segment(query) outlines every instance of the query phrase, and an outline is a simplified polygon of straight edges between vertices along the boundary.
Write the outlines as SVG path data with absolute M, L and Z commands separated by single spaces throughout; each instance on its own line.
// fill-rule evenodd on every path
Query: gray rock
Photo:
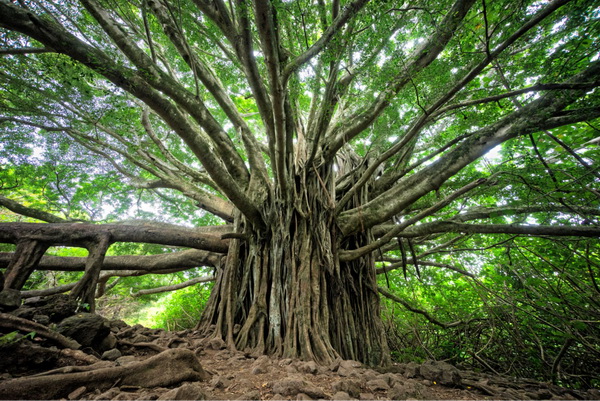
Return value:
M 4 311 L 7 312 L 15 310 L 21 306 L 22 300 L 21 294 L 19 290 L 11 289 L 5 289 L 0 292 L 0 311 Z
M 226 344 L 225 341 L 220 338 L 214 338 L 209 341 L 207 347 L 214 350 L 221 350 L 226 348 Z
M 122 357 L 122 355 L 121 351 L 115 348 L 114 348 L 104 352 L 101 357 L 101 359 L 105 360 L 114 361 Z
M 302 401 L 303 400 L 309 401 L 314 399 L 308 395 L 304 393 L 298 393 L 296 397 L 296 400 Z
M 419 383 L 415 381 L 408 381 L 403 384 L 398 384 L 388 391 L 388 398 L 395 400 L 418 399 L 432 399 L 432 394 L 428 388 Z
M 120 365 L 120 366 L 130 364 L 128 363 L 133 363 L 137 361 L 135 356 L 129 355 L 125 356 L 123 356 L 116 359 L 117 364 Z
M 71 338 L 77 341 L 84 347 L 90 347 L 96 350 L 100 350 L 100 345 L 110 332 L 110 328 L 106 323 L 105 319 L 98 315 L 87 313 L 79 313 L 79 314 L 69 317 L 60 322 L 56 329 L 61 334 Z
M 357 398 L 360 394 L 361 386 L 359 382 L 355 380 L 347 379 L 336 381 L 332 383 L 332 390 L 336 392 L 343 392 L 347 393 L 351 396 Z
M 224 376 L 215 376 L 210 382 L 212 389 L 223 389 L 228 387 L 231 383 L 231 381 Z
M 433 361 L 427 361 L 420 366 L 420 375 L 424 378 L 443 385 L 452 386 L 459 385 L 462 379 L 457 368 L 445 362 Z
M 193 383 L 187 383 L 179 387 L 169 391 L 158 398 L 159 401 L 166 400 L 203 400 L 207 399 L 207 395 L 202 388 L 200 383 L 195 382 Z
M 293 360 L 289 358 L 287 358 L 279 361 L 279 366 L 286 366 L 292 364 Z
M 308 361 L 310 362 L 299 363 L 295 366 L 299 372 L 310 374 L 314 374 L 318 373 L 318 365 L 313 361 Z
M 289 377 L 275 383 L 273 386 L 273 392 L 278 393 L 284 396 L 291 396 L 303 393 L 313 398 L 324 398 L 325 394 L 322 390 L 318 388 L 311 383 L 307 382 L 300 377 Z
M 271 364 L 271 360 L 268 357 L 263 355 L 256 359 L 251 366 L 251 373 L 256 375 L 257 374 L 262 374 L 268 372 Z
M 44 297 L 32 303 L 26 302 L 27 308 L 25 305 L 14 312 L 16 316 L 31 320 L 32 320 L 35 315 L 44 315 L 49 317 L 51 322 L 56 323 L 75 314 L 78 305 L 76 300 L 69 298 L 69 296 L 64 294 L 58 294 L 52 296 Z
M 259 391 L 257 390 L 252 390 L 248 392 L 239 397 L 238 400 L 259 400 L 261 397 L 261 395 Z
M 289 366 L 285 366 L 285 371 L 288 373 L 299 373 L 297 367 L 294 365 L 287 365 Z
M 386 391 L 390 389 L 390 387 L 387 381 L 388 380 L 380 379 L 377 379 L 367 382 L 366 386 L 372 391 Z
M 353 368 L 349 368 L 342 366 L 340 366 L 337 370 L 337 374 L 342 377 L 357 377 L 361 375 L 361 373 L 359 369 Z
M 348 393 L 342 391 L 338 391 L 340 392 L 337 392 L 333 395 L 332 400 L 347 400 L 352 399 Z
M 409 363 L 405 365 L 404 372 L 404 376 L 407 378 L 414 378 L 419 376 L 420 374 L 420 365 L 414 362 L 409 362 Z
M 341 362 L 340 360 L 339 366 L 348 369 L 359 368 L 363 365 L 361 363 L 353 360 L 342 360 Z
M 374 394 L 370 393 L 360 393 L 359 398 L 361 400 L 374 400 L 375 398 Z M 393 397 L 392 399 L 394 399 Z
M 131 340 L 130 342 L 133 343 L 138 343 L 151 342 L 151 338 L 143 334 L 136 334 Z
M 39 314 L 35 314 L 37 315 L 34 315 L 32 320 L 37 323 L 44 325 L 46 325 L 50 324 L 50 317 L 46 315 Z
M 108 336 L 103 339 L 99 347 L 101 351 L 105 351 L 113 349 L 117 346 L 117 338 L 111 333 L 109 333 Z

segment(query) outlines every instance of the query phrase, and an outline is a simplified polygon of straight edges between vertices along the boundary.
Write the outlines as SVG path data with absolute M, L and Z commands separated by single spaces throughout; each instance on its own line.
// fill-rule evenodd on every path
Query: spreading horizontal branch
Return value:
M 205 266 L 213 267 L 218 266 L 222 255 L 216 253 L 194 249 L 184 251 L 152 255 L 132 255 L 110 256 L 105 257 L 103 263 L 102 270 L 119 271 L 137 271 L 157 274 L 165 270 L 180 269 L 184 270 L 196 267 Z M 37 266 L 36 270 L 61 271 L 84 271 L 86 261 L 86 257 L 64 257 L 44 255 Z M 6 268 L 13 256 L 13 253 L 0 253 L 0 268 Z
M 418 172 L 399 181 L 396 185 L 363 206 L 341 213 L 337 221 L 345 235 L 387 221 L 428 193 L 439 188 L 450 178 L 494 147 L 513 138 L 542 130 L 555 128 L 561 125 L 556 125 L 552 118 L 563 115 L 565 108 L 585 94 L 585 90 L 560 90 L 548 92 L 519 110 L 508 115 L 497 122 L 476 132 L 448 153 Z M 565 84 L 574 84 L 590 82 L 600 74 L 600 62 L 595 62 L 579 74 L 566 81 Z M 572 116 L 569 123 L 600 117 L 600 108 Z M 561 120 L 558 124 L 563 124 L 567 120 Z
M 443 328 L 450 328 L 465 324 L 469 323 L 462 320 L 450 323 L 445 323 L 441 322 L 433 317 L 428 312 L 414 307 L 409 303 L 384 289 L 378 286 L 378 292 L 384 296 L 404 306 L 408 310 L 414 313 L 420 314 L 426 318 L 430 323 L 434 324 Z
M 488 234 L 512 234 L 542 236 L 569 236 L 592 237 L 600 237 L 600 226 L 558 226 L 536 225 L 500 224 L 468 224 L 449 221 L 442 221 L 438 222 L 428 223 L 409 228 L 395 236 L 408 238 L 413 237 L 418 237 L 430 234 L 451 232 L 455 233 Z
M 20 215 L 33 218 L 50 223 L 64 223 L 68 221 L 45 211 L 25 206 L 15 201 L 4 196 L 0 195 L 0 205 Z
M 202 276 L 204 277 L 199 277 L 177 284 L 141 290 L 130 294 L 134 297 L 138 297 L 144 295 L 173 291 L 191 286 L 200 283 L 214 281 L 216 277 L 212 276 Z
M 199 233 L 192 229 L 179 229 L 151 227 L 108 224 L 104 225 L 80 224 L 5 223 L 0 223 L 0 242 L 15 243 L 22 240 L 34 240 L 57 245 L 79 245 L 91 242 L 96 242 L 99 237 L 105 235 L 110 235 L 110 243 L 119 242 L 137 242 L 186 247 L 224 253 L 228 250 L 228 242 L 214 235 Z

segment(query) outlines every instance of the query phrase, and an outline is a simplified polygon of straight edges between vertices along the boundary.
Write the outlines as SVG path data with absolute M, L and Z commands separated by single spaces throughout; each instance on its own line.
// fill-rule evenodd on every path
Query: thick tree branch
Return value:
M 486 182 L 488 180 L 483 178 L 474 181 L 457 190 L 442 200 L 405 221 L 396 225 L 392 229 L 377 240 L 373 241 L 369 244 L 359 248 L 340 252 L 340 260 L 348 261 L 353 260 L 381 247 L 391 240 L 408 227 L 431 215 L 445 207 L 455 200 L 461 197 L 468 192 Z
M 25 48 L 0 48 L 0 55 L 15 55 L 32 54 L 51 53 L 55 52 L 54 50 L 46 47 L 41 48 L 33 47 L 27 47 Z
M 40 241 L 50 244 L 61 245 L 83 245 L 90 240 L 94 241 L 98 235 L 110 234 L 111 242 L 138 242 L 187 247 L 223 253 L 227 252 L 228 246 L 227 242 L 213 235 L 196 232 L 192 229 L 161 229 L 154 227 L 148 228 L 144 227 L 109 224 L 103 225 L 79 224 L 49 224 L 27 223 L 0 223 L 0 242 L 15 243 L 20 240 L 26 239 Z
M 65 223 L 70 221 L 59 217 L 45 211 L 25 206 L 15 201 L 1 195 L 0 196 L 0 205 L 5 207 L 13 212 L 23 216 L 29 217 L 50 223 Z
M 143 274 L 162 274 L 163 271 L 173 271 L 176 269 L 189 269 L 204 266 L 215 267 L 220 264 L 221 254 L 208 251 L 193 249 L 184 251 L 152 255 L 133 255 L 111 256 L 106 256 L 101 267 L 103 271 L 112 271 L 111 276 L 120 275 L 115 272 L 126 271 L 128 276 L 133 271 L 143 272 Z M 61 257 L 48 255 L 44 255 L 39 262 L 36 268 L 37 270 L 60 271 L 83 271 L 85 267 L 86 257 Z M 0 268 L 6 268 L 15 254 L 12 253 L 0 253 Z
M 410 82 L 414 76 L 431 64 L 444 49 L 462 22 L 475 0 L 457 0 L 449 11 L 432 36 L 421 46 L 415 51 L 400 73 L 393 78 L 386 89 L 381 92 L 367 110 L 351 118 L 340 127 L 335 127 L 333 132 L 329 134 L 332 138 L 325 155 L 326 159 L 330 159 L 342 146 L 372 124 L 375 120 L 389 105 L 398 92 Z
M 440 222 L 425 223 L 418 226 L 410 227 L 395 236 L 408 238 L 417 237 L 438 233 L 447 233 L 451 232 L 456 233 L 485 234 L 514 234 L 540 236 L 565 236 L 600 237 L 600 226 L 557 226 L 535 225 L 501 224 L 468 224 L 449 221 L 438 221 Z
M 291 61 L 284 69 L 282 81 L 286 83 L 292 73 L 309 61 L 316 55 L 323 50 L 332 39 L 342 31 L 342 27 L 365 7 L 369 0 L 355 0 L 345 6 L 342 11 L 322 35 L 308 50 Z
M 242 160 L 229 137 L 201 100 L 191 94 L 170 77 L 162 72 L 145 52 L 138 48 L 132 39 L 128 37 L 113 18 L 94 0 L 80 0 L 83 4 L 123 53 L 139 70 L 138 76 L 143 78 L 148 84 L 168 95 L 180 104 L 208 133 L 230 174 L 238 181 L 247 182 L 248 173 Z
M 515 42 L 557 9 L 565 4 L 570 0 L 555 0 L 537 13 L 505 40 L 500 44 L 491 52 L 487 52 L 485 58 L 475 65 L 469 72 L 425 110 L 423 114 L 412 123 L 410 127 L 401 139 L 390 148 L 380 155 L 348 193 L 343 200 L 347 201 L 352 194 L 366 184 L 366 183 L 381 164 L 396 154 L 408 144 L 412 143 L 426 125 L 437 117 L 443 112 L 440 108 L 460 92 L 469 83 L 474 79 L 494 60 Z M 386 174 L 380 179 L 379 187 L 383 186 L 383 183 L 396 181 L 399 174 L 392 170 Z M 586 89 L 578 86 L 587 84 L 566 84 L 550 84 L 550 87 L 557 89 L 560 85 L 562 89 Z
M 191 286 L 197 284 L 216 280 L 214 276 L 202 276 L 204 277 L 199 277 L 177 284 L 141 290 L 137 292 L 131 293 L 131 297 L 138 297 L 144 295 L 173 291 Z
M 118 86 L 131 93 L 150 106 L 186 143 L 202 163 L 211 177 L 219 187 L 240 210 L 254 223 L 258 226 L 263 226 L 263 219 L 257 208 L 245 194 L 215 155 L 201 133 L 188 120 L 179 109 L 153 89 L 149 87 L 146 79 L 140 78 L 143 74 L 117 66 L 111 58 L 99 50 L 84 43 L 74 36 L 55 24 L 39 17 L 31 12 L 1 1 L 0 6 L 0 26 L 23 33 L 69 56 L 101 74 Z M 198 111 L 197 105 L 186 104 L 196 115 Z
M 430 323 L 434 324 L 443 328 L 450 328 L 462 325 L 469 323 L 462 320 L 450 323 L 445 323 L 441 322 L 433 317 L 428 312 L 414 307 L 410 303 L 380 287 L 378 287 L 378 292 L 387 298 L 399 303 L 404 306 L 407 310 L 421 315 L 427 319 Z
M 449 178 L 499 144 L 520 135 L 524 135 L 544 129 L 555 128 L 552 118 L 560 115 L 563 109 L 583 95 L 586 91 L 576 90 L 561 90 L 549 92 L 520 109 L 503 118 L 498 122 L 476 132 L 436 162 L 431 164 L 422 170 L 400 181 L 392 188 L 363 206 L 340 214 L 339 223 L 345 234 L 386 221 L 427 193 L 438 188 Z M 596 79 L 600 73 L 600 62 L 595 62 L 582 72 L 565 83 L 570 84 L 586 83 Z M 582 117 L 587 118 L 589 114 Z

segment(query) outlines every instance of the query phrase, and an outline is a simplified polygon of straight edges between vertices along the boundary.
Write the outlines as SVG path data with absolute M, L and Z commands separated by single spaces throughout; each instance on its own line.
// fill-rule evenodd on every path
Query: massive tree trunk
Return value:
M 222 338 L 231 346 L 239 349 L 327 363 L 338 357 L 357 360 L 372 365 L 381 365 L 389 362 L 389 354 L 380 319 L 380 310 L 373 257 L 368 256 L 349 262 L 340 262 L 337 250 L 367 244 L 371 235 L 369 231 L 343 239 L 334 220 L 335 185 L 333 168 L 329 167 L 298 174 L 290 188 L 295 193 L 265 203 L 264 214 L 269 217 L 267 230 L 256 230 L 242 218 L 236 219 L 236 229 L 241 238 L 232 241 L 224 268 L 219 272 L 215 286 L 199 326 L 205 333 Z M 365 202 L 363 193 L 355 197 L 356 202 Z

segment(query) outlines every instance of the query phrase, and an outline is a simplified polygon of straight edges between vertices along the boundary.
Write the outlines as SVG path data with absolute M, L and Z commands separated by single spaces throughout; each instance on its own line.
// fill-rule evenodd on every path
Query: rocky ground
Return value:
M 0 344 L 0 399 L 136 400 L 257 399 L 266 400 L 277 399 L 300 400 L 323 399 L 383 399 L 600 399 L 599 390 L 578 391 L 561 388 L 551 384 L 459 370 L 447 363 L 430 361 L 423 364 L 397 364 L 384 369 L 373 369 L 351 360 L 338 360 L 329 366 L 289 359 L 275 359 L 227 349 L 222 340 L 205 338 L 193 330 L 170 332 L 137 326 L 130 327 L 121 321 L 109 321 L 97 315 L 82 313 L 73 314 L 75 306 L 65 297 L 59 296 L 48 299 L 33 300 L 11 313 L 0 313 L 0 336 L 19 330 L 20 334 L 4 336 Z M 36 335 L 22 336 L 35 331 Z

